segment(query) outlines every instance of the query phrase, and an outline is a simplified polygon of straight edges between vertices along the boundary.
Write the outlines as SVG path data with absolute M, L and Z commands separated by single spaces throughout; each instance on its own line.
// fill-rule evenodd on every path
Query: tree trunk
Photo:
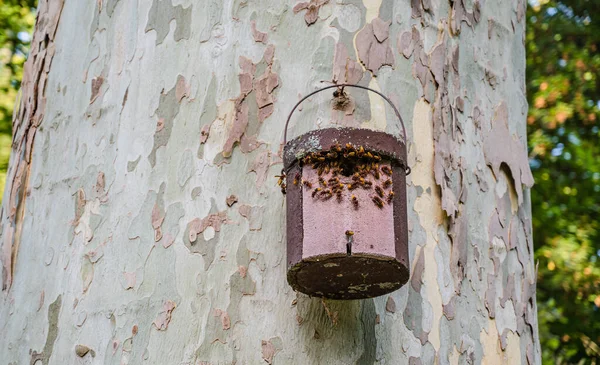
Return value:
M 0 309 L 2 359 L 9 364 L 261 364 L 373 364 L 540 363 L 535 300 L 535 281 L 528 188 L 533 184 L 526 153 L 526 121 L 524 23 L 525 1 L 397 0 L 315 1 L 287 5 L 280 1 L 103 0 L 93 1 L 41 0 L 31 53 L 26 65 L 20 107 L 15 115 L 13 147 L 2 215 L 2 295 Z M 285 202 L 274 177 L 282 168 L 283 121 L 300 96 L 332 82 L 356 83 L 383 91 L 396 103 L 407 125 L 410 173 L 407 186 L 411 280 L 391 295 L 359 301 L 322 300 L 294 292 L 286 283 Z M 351 91 L 352 104 L 334 112 L 329 95 L 308 99 L 291 123 L 290 137 L 329 125 L 359 126 L 398 134 L 401 128 L 381 99 L 361 91 Z

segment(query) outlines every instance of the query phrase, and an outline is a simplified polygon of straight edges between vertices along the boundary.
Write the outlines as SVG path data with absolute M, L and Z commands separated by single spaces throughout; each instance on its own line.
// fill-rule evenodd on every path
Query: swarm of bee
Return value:
M 309 166 L 317 171 L 318 181 L 309 181 L 301 178 L 300 172 L 295 175 L 293 181 L 294 185 L 302 185 L 303 189 L 312 190 L 311 194 L 312 198 L 322 201 L 327 201 L 335 197 L 336 201 L 341 203 L 345 195 L 346 190 L 350 193 L 346 195 L 350 200 L 355 210 L 359 209 L 359 200 L 352 192 L 357 189 L 363 189 L 372 190 L 371 200 L 378 208 L 383 208 L 386 203 L 391 204 L 395 194 L 391 191 L 392 183 L 392 169 L 386 165 L 380 166 L 382 158 L 379 154 L 365 150 L 363 146 L 356 147 L 349 143 L 344 146 L 338 143 L 327 151 L 314 152 L 307 155 L 299 162 L 301 166 Z M 278 184 L 285 195 L 286 183 L 286 176 L 283 171 L 282 174 L 275 177 L 279 178 Z

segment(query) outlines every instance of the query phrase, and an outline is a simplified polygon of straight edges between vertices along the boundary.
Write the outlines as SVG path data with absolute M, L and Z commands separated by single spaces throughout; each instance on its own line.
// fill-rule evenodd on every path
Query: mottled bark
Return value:
M 496 2 L 479 0 L 309 1 L 289 4 L 281 1 L 102 0 L 86 1 L 41 0 L 31 54 L 26 66 L 19 111 L 15 114 L 13 146 L 2 215 L 2 296 L 0 300 L 0 353 L 5 364 L 103 363 L 108 364 L 434 364 L 479 363 L 538 364 L 540 360 L 535 298 L 535 278 L 531 234 L 529 189 L 533 182 L 526 158 L 525 114 L 524 0 Z M 391 295 L 360 301 L 324 301 L 293 292 L 286 282 L 284 199 L 273 177 L 281 170 L 282 121 L 300 96 L 332 81 L 359 83 L 385 92 L 398 106 L 408 127 L 411 175 L 407 177 L 411 280 Z M 352 101 L 342 109 L 317 96 L 306 102 L 292 122 L 290 137 L 330 124 L 365 127 L 397 134 L 401 130 L 382 100 L 362 92 L 352 92 Z

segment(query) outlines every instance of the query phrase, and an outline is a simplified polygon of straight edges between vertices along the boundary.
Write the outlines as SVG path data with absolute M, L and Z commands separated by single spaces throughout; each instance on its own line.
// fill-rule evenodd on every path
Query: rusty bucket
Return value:
M 284 135 L 284 174 L 286 178 L 287 242 L 288 282 L 296 290 L 312 296 L 334 299 L 361 299 L 375 297 L 394 291 L 406 283 L 409 277 L 406 177 L 410 172 L 406 157 L 406 131 L 398 110 L 386 96 L 375 90 L 359 85 L 344 84 L 327 86 L 306 96 L 295 105 L 287 120 Z M 316 93 L 332 88 L 338 88 L 334 96 L 339 98 L 345 87 L 361 88 L 376 93 L 390 104 L 401 123 L 404 133 L 404 141 L 388 133 L 366 129 L 350 128 L 330 128 L 311 131 L 287 142 L 287 128 L 292 115 L 300 103 Z

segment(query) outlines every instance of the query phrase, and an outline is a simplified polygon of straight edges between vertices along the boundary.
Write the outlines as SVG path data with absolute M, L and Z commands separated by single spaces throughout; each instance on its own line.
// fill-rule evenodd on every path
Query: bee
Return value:
M 370 181 L 365 181 L 363 185 L 362 183 L 363 188 L 368 189 L 372 187 L 372 182 Z
M 349 152 L 348 155 L 348 157 L 355 157 L 356 156 L 356 152 Z
M 327 174 L 330 172 L 330 166 L 328 165 L 326 165 L 324 169 L 324 173 Z
M 383 200 L 378 196 L 374 196 L 373 198 L 372 196 L 372 200 L 377 207 L 381 209 L 382 207 L 383 209 L 384 204 Z
M 306 180 L 302 180 L 302 183 L 306 188 L 311 189 L 312 187 L 312 183 L 311 185 L 310 181 Z
M 338 183 L 339 181 L 340 180 L 336 177 L 333 177 L 328 180 L 328 182 L 329 184 L 334 185 Z
M 353 190 L 357 188 L 358 188 L 359 184 L 357 182 L 353 182 L 355 183 L 348 184 L 348 190 Z
M 373 159 L 373 154 L 371 152 L 367 152 L 366 155 L 367 158 L 372 159 Z
M 317 174 L 320 176 L 322 175 L 324 171 L 324 167 L 323 166 L 319 166 L 317 170 Z
M 345 232 L 346 237 L 347 236 L 352 236 L 354 235 L 354 231 L 348 230 Z
M 346 143 L 346 148 L 350 150 L 351 149 L 353 149 L 353 147 L 350 143 Z
M 320 162 L 324 162 L 325 161 L 325 157 L 319 157 L 316 159 Z
M 383 184 L 383 187 L 387 189 L 388 188 L 392 185 L 392 183 L 391 179 L 387 179 Z
M 361 177 L 358 181 L 362 184 L 364 185 L 365 183 L 365 179 Z
M 284 194 L 285 196 L 286 192 L 286 185 L 287 184 L 283 183 L 279 186 L 281 186 L 281 190 L 282 194 Z
M 383 190 L 380 186 L 376 185 L 378 186 L 375 186 L 375 190 L 376 192 L 379 196 L 379 197 L 383 198 L 385 195 L 384 191 Z
M 298 184 L 300 180 L 300 175 L 301 174 L 297 173 L 294 178 L 293 184 L 295 185 L 299 185 Z
M 381 159 L 381 157 L 379 155 L 375 154 L 374 156 L 373 154 L 373 159 L 377 161 L 380 161 Z
M 380 180 L 378 179 L 382 176 L 379 173 L 379 169 L 373 169 L 373 176 L 376 178 L 374 179 Z
M 327 182 L 322 178 L 324 177 L 319 177 L 318 182 L 319 180 L 319 184 L 325 187 L 327 186 Z
M 351 201 L 353 205 L 355 210 L 357 210 L 359 207 L 359 203 L 357 197 L 354 195 L 351 196 Z
M 312 193 L 312 197 L 315 198 L 316 194 L 318 194 L 321 190 L 322 192 L 322 188 L 318 187 L 314 189 Z
M 385 175 L 390 176 L 392 175 L 392 171 L 389 166 L 383 166 L 382 165 L 381 170 Z
M 387 198 L 388 205 L 389 203 L 390 205 L 394 197 L 394 192 L 392 191 L 393 192 L 389 192 L 389 194 Z
M 342 199 L 342 193 L 343 191 L 339 189 L 336 191 L 336 195 L 338 203 L 341 203 Z
M 333 195 L 331 191 L 332 190 L 327 189 L 325 190 L 323 190 L 320 195 L 321 195 L 322 200 L 329 200 Z
M 337 153 L 335 152 L 331 152 L 327 153 L 327 158 L 332 159 L 336 159 L 337 157 Z
M 339 153 L 340 152 L 342 151 L 342 148 L 339 143 L 335 143 L 337 144 L 334 146 L 335 151 Z
M 284 171 L 283 172 L 282 170 L 281 175 L 275 175 L 276 178 L 278 178 L 277 186 L 282 186 L 282 183 L 283 185 L 286 178 L 286 175 Z

